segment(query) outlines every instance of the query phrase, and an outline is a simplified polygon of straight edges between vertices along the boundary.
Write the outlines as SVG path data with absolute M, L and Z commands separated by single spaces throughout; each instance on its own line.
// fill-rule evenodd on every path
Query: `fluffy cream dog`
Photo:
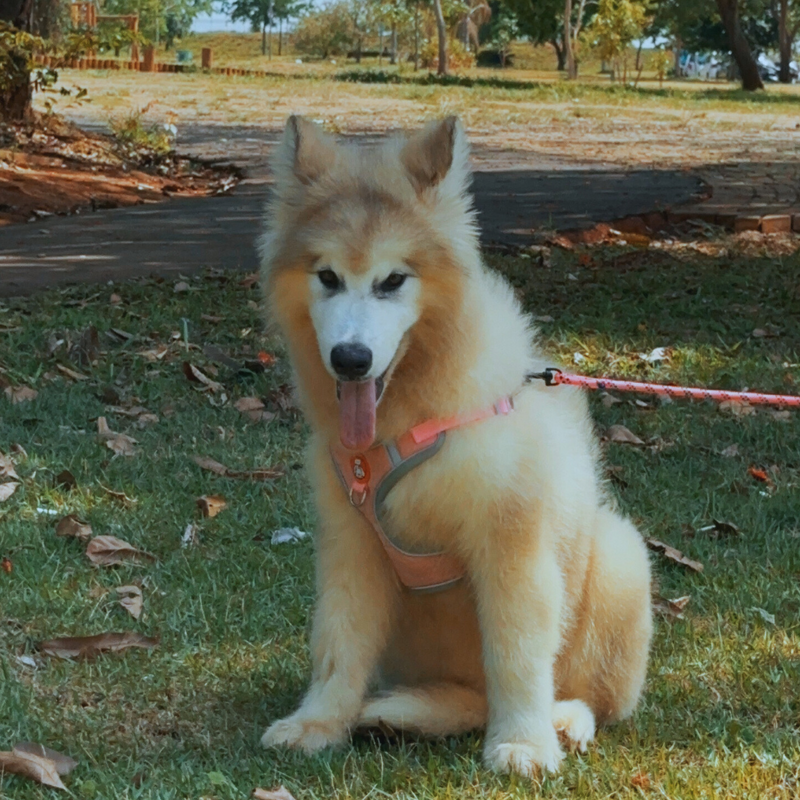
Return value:
M 261 245 L 264 281 L 273 318 L 286 337 L 302 404 L 312 429 L 309 463 L 320 523 L 317 541 L 317 604 L 313 627 L 311 687 L 296 713 L 271 725 L 262 739 L 264 746 L 289 746 L 312 752 L 344 742 L 353 728 L 379 723 L 428 735 L 454 734 L 485 725 L 484 762 L 493 769 L 531 775 L 538 770 L 556 770 L 563 756 L 558 733 L 580 750 L 593 738 L 596 724 L 622 719 L 633 711 L 644 683 L 651 630 L 649 559 L 638 531 L 616 511 L 601 486 L 597 450 L 584 396 L 568 387 L 523 386 L 524 374 L 545 366 L 530 325 L 505 281 L 482 265 L 469 187 L 468 144 L 456 118 L 434 123 L 409 139 L 397 138 L 373 148 L 339 145 L 308 121 L 291 117 L 275 161 L 276 184 Z M 466 579 L 444 592 L 421 594 L 404 589 L 375 529 L 348 496 L 331 458 L 331 448 L 365 452 L 374 442 L 393 441 L 422 421 L 445 419 L 483 409 L 513 394 L 515 411 L 451 430 L 439 452 L 403 477 L 382 501 L 384 530 L 407 551 L 445 551 L 464 564 Z

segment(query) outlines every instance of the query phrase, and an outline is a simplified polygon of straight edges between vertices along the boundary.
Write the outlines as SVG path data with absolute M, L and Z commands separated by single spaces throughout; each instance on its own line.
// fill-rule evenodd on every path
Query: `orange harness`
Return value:
M 513 411 L 513 398 L 503 397 L 490 407 L 481 411 L 444 420 L 429 420 L 415 426 L 395 440 L 378 444 L 363 453 L 355 453 L 338 444 L 330 449 L 334 464 L 352 505 L 359 510 L 373 527 L 403 586 L 412 591 L 436 591 L 448 588 L 463 578 L 467 570 L 459 558 L 446 552 L 409 552 L 393 541 L 383 528 L 384 501 L 389 492 L 406 474 L 437 453 L 444 443 L 446 431 Z

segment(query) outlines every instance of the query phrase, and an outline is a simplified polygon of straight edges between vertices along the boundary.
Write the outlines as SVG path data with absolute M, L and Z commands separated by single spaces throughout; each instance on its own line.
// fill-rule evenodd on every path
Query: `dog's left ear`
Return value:
M 457 172 L 459 185 L 468 175 L 468 147 L 462 125 L 456 116 L 451 116 L 442 120 L 430 123 L 426 127 L 410 138 L 401 151 L 401 159 L 417 192 L 420 193 L 439 184 L 452 174 Z

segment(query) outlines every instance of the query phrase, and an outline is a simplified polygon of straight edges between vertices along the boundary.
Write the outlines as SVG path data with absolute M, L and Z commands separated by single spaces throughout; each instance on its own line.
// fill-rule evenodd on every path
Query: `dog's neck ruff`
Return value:
M 410 552 L 399 546 L 385 531 L 382 523 L 385 497 L 402 477 L 437 453 L 444 443 L 447 431 L 494 417 L 511 413 L 514 409 L 512 396 L 500 399 L 490 407 L 474 413 L 456 416 L 443 420 L 428 420 L 413 427 L 395 440 L 380 443 L 363 453 L 353 452 L 338 444 L 330 448 L 333 462 L 349 498 L 350 503 L 361 512 L 374 529 L 402 585 L 414 592 L 437 591 L 448 588 L 462 579 L 466 573 L 465 566 L 457 556 L 444 552 Z

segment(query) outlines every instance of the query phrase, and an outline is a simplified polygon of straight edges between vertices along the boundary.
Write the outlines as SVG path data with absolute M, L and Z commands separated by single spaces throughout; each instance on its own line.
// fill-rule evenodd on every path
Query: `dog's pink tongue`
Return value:
M 339 400 L 340 408 L 340 439 L 344 447 L 350 450 L 366 450 L 371 446 L 375 438 L 376 422 L 376 388 L 375 379 L 361 382 L 351 381 L 341 383 Z

